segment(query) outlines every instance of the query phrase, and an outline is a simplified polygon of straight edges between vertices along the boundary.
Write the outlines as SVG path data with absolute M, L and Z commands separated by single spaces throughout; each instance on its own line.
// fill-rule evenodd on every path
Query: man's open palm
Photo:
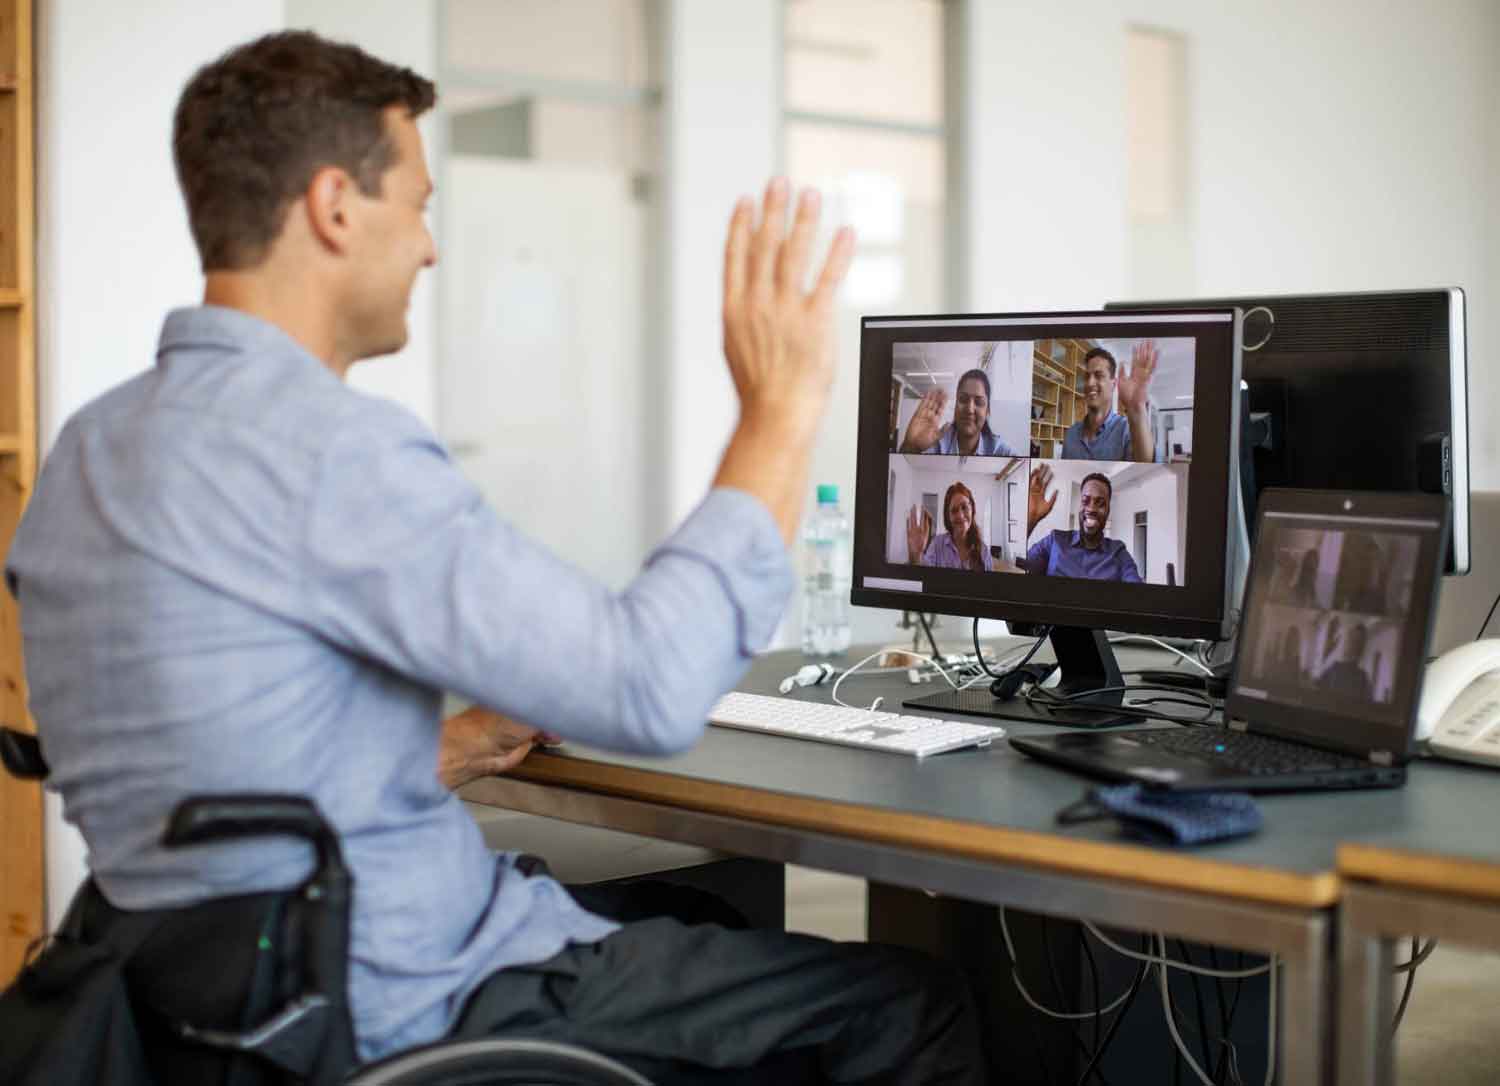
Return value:
M 1028 539 L 1038 523 L 1046 517 L 1054 508 L 1058 496 L 1055 489 L 1049 496 L 1047 492 L 1053 481 L 1053 474 L 1049 465 L 1042 464 L 1032 470 L 1029 481 L 1028 496 Z
M 1150 381 L 1158 365 L 1159 353 L 1154 341 L 1145 340 L 1133 348 L 1131 369 L 1128 373 L 1122 372 L 1118 379 L 1118 393 L 1122 414 L 1130 415 L 1146 409 Z

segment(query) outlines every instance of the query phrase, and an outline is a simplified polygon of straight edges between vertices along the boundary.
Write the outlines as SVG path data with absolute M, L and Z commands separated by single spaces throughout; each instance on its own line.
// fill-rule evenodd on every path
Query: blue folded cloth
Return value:
M 1082 800 L 1058 813 L 1058 822 L 1069 823 L 1114 816 L 1129 835 L 1156 842 L 1183 845 L 1193 845 L 1245 836 L 1258 831 L 1263 823 L 1261 812 L 1250 794 L 1233 792 L 1174 792 L 1145 788 L 1139 783 L 1093 788 Z

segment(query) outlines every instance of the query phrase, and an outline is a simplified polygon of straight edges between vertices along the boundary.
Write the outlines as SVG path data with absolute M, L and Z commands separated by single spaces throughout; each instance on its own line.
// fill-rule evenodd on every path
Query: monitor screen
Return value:
M 1075 626 L 1220 637 L 1228 613 L 1227 536 L 1236 427 L 1237 319 L 1233 309 L 1143 315 L 1092 313 L 866 318 L 863 323 L 853 602 L 861 604 Z
M 1242 641 L 1230 694 L 1230 711 L 1258 724 L 1303 721 L 1292 733 L 1329 739 L 1342 728 L 1349 743 L 1357 746 L 1355 732 L 1364 729 L 1368 746 L 1398 747 L 1389 731 L 1409 726 L 1427 640 L 1439 562 L 1446 502 L 1440 496 L 1270 490 L 1262 508 L 1247 589 Z

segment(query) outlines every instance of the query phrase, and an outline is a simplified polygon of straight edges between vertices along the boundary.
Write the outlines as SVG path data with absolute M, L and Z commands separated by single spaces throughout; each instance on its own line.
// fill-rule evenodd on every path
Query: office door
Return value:
M 659 390 L 644 388 L 645 208 L 634 196 L 628 171 L 455 154 L 448 161 L 443 189 L 442 348 L 438 374 L 438 427 L 460 465 L 504 517 L 569 560 L 618 587 L 636 572 L 647 549 L 646 407 Z

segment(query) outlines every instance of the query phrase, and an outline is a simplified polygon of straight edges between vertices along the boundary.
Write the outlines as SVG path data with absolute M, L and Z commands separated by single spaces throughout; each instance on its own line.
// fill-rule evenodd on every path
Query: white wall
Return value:
M 162 319 L 169 308 L 196 303 L 201 296 L 201 278 L 169 156 L 171 119 L 178 94 L 194 70 L 234 44 L 282 26 L 283 0 L 243 0 L 233 6 L 174 0 L 124 5 L 92 0 L 54 0 L 39 5 L 36 31 L 38 348 L 41 436 L 44 455 L 67 416 L 107 389 L 153 364 Z M 59 803 L 49 793 L 46 817 L 48 923 L 55 925 L 85 871 L 82 838 L 61 820 Z
M 1187 48 L 1189 187 L 1192 259 L 1182 263 L 1191 280 L 1176 285 L 1186 293 L 1248 293 L 1460 285 L 1469 290 L 1471 422 L 1475 484 L 1488 489 L 1500 485 L 1500 387 L 1484 359 L 1500 338 L 1500 221 L 1491 192 L 1500 162 L 1500 5 L 1484 0 L 1418 6 L 1393 0 L 1337 0 L 1311 5 L 1284 0 L 1232 5 L 1196 4 L 1181 0 L 1098 0 L 1062 5 L 1035 0 L 973 4 L 968 53 L 972 139 L 964 165 L 972 216 L 969 307 L 984 310 L 1094 304 L 1133 296 L 1143 285 L 1131 282 L 1124 135 L 1124 60 L 1126 25 L 1151 25 L 1183 33 Z M 1015 259 L 985 259 L 998 250 Z
M 1125 542 L 1144 580 L 1165 585 L 1167 562 L 1174 563 L 1177 584 L 1185 584 L 1185 565 L 1180 543 L 1181 535 L 1179 528 L 1182 512 L 1178 507 L 1180 481 L 1187 475 L 1188 465 L 1155 467 L 1141 471 L 1127 468 L 1127 483 L 1111 479 L 1115 486 L 1108 534 Z M 1141 511 L 1147 512 L 1147 565 L 1141 562 L 1141 556 L 1136 552 L 1134 518 Z
M 706 4 L 690 0 L 665 0 L 666 65 L 664 113 L 665 243 L 664 397 L 668 400 L 666 460 L 669 525 L 681 520 L 703 497 L 737 417 L 737 403 L 723 357 L 721 327 L 723 244 L 733 203 L 741 194 L 759 196 L 780 158 L 779 85 L 780 81 L 779 0 L 740 0 L 732 4 Z
M 383 60 L 405 66 L 430 79 L 437 79 L 437 21 L 433 0 L 285 0 L 285 25 L 290 28 L 309 29 L 333 39 L 351 42 Z M 439 331 L 436 320 L 436 272 L 430 269 L 418 277 L 409 312 L 409 343 L 395 355 L 362 361 L 350 370 L 350 386 L 398 401 L 433 426 L 436 413 L 435 370 Z M 430 171 L 437 177 L 442 127 L 437 111 L 431 111 L 418 122 L 426 147 Z M 441 186 L 434 195 L 429 214 L 434 221 L 442 212 Z

